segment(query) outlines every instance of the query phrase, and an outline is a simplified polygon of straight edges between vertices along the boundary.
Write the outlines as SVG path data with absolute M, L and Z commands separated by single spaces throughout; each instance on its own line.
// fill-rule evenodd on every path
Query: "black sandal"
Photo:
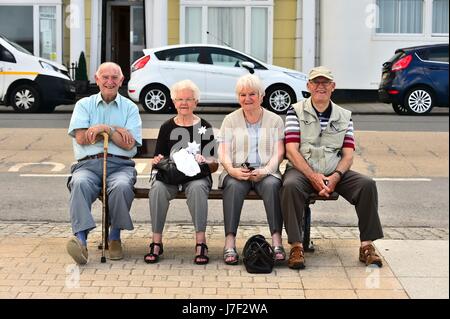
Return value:
M 195 256 L 194 260 L 195 264 L 199 265 L 203 265 L 208 263 L 209 262 L 209 258 L 206 254 L 205 256 L 205 250 L 208 250 L 208 246 L 204 243 L 198 243 L 197 245 L 196 243 L 195 249 L 200 246 L 201 247 L 200 254 Z
M 147 263 L 156 263 L 158 262 L 160 257 L 163 253 L 163 244 L 161 243 L 156 243 L 152 242 L 149 246 L 150 250 L 150 252 L 144 256 L 144 261 Z M 160 249 L 158 254 L 155 254 L 154 251 L 154 247 L 157 246 L 160 248 Z M 152 257 L 155 259 L 147 259 L 147 257 Z

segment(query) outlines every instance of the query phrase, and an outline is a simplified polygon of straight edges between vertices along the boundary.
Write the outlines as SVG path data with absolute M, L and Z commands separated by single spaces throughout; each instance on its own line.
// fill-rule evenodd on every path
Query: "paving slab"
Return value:
M 410 297 L 415 299 L 432 298 L 449 298 L 449 244 L 448 240 L 379 240 L 375 244 L 380 253 L 383 257 Z

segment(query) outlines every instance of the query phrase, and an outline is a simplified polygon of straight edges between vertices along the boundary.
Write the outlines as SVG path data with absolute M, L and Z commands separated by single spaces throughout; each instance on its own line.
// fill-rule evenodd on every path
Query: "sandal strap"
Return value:
M 149 245 L 150 251 L 149 255 L 154 256 L 162 255 L 164 250 L 163 249 L 163 244 L 161 243 L 157 243 L 153 242 Z M 160 248 L 160 249 L 157 255 L 156 253 L 155 255 L 154 251 L 154 247 L 157 246 Z
M 283 246 L 272 246 L 273 252 L 274 250 L 274 255 L 275 255 L 274 257 L 279 254 L 285 259 L 286 257 L 286 253 Z
M 231 248 L 227 248 L 229 249 L 224 248 L 224 257 L 225 259 L 229 257 L 238 257 L 238 253 L 235 247 Z
M 204 243 L 197 243 L 195 247 L 196 248 L 200 246 L 201 247 L 201 251 L 202 253 L 205 249 L 207 250 L 209 249 L 207 245 Z
M 207 257 L 205 253 L 205 250 L 208 250 L 208 246 L 204 243 L 197 243 L 195 247 L 195 248 L 200 247 L 201 247 L 200 252 L 200 254 L 196 256 L 196 258 L 199 257 L 205 257 L 205 258 Z

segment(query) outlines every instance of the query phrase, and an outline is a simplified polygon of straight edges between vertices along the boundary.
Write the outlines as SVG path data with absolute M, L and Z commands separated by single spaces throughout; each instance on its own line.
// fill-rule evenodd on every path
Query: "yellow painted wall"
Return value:
M 180 26 L 180 19 L 179 15 L 180 11 L 180 4 L 179 0 L 169 0 L 168 3 L 168 44 L 170 45 L 175 44 L 179 44 L 180 40 L 179 30 Z
M 296 22 L 297 0 L 274 0 L 274 9 L 273 52 L 273 64 L 294 69 L 295 67 L 295 42 Z

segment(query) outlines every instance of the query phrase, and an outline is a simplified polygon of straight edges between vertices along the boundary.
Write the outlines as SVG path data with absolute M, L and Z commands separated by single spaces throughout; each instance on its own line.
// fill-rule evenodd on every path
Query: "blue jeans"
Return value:
M 80 231 L 90 230 L 96 227 L 91 211 L 92 204 L 98 197 L 102 189 L 103 159 L 91 159 L 79 162 L 73 165 L 71 169 L 72 176 L 69 179 L 68 186 L 71 191 L 69 204 L 72 229 L 74 234 Z M 133 187 L 136 182 L 136 173 L 134 161 L 112 157 L 107 157 L 107 180 L 106 178 L 108 200 L 109 216 L 109 222 L 113 228 L 132 230 L 134 227 L 129 213 L 134 197 Z

